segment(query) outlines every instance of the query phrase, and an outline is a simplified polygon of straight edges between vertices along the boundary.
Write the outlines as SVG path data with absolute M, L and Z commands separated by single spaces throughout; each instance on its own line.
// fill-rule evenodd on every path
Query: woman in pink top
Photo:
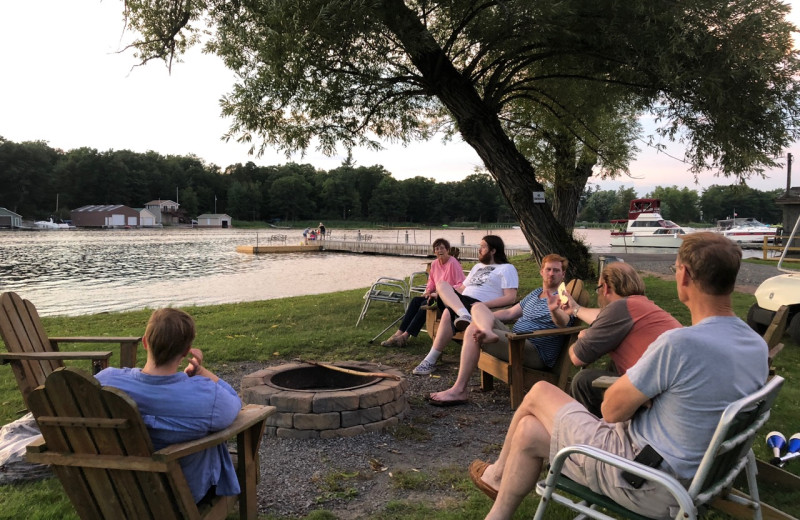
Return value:
M 431 264 L 428 280 L 425 291 L 422 296 L 413 298 L 410 302 L 400 326 L 393 336 L 380 344 L 389 347 L 403 347 L 407 343 L 409 336 L 417 336 L 426 321 L 426 311 L 420 308 L 431 300 L 435 301 L 437 295 L 435 291 L 436 283 L 441 280 L 446 281 L 454 286 L 462 283 L 465 278 L 461 265 L 457 259 L 449 254 L 450 248 L 449 242 L 443 238 L 437 238 L 433 243 L 433 249 L 436 259 Z

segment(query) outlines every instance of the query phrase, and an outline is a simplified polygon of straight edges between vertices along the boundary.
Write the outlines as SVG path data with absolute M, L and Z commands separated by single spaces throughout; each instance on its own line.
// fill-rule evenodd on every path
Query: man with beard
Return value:
M 542 287 L 535 290 L 513 307 L 492 312 L 485 303 L 476 303 L 472 306 L 470 323 L 466 330 L 461 352 L 461 362 L 456 382 L 450 389 L 442 392 L 432 393 L 429 398 L 429 404 L 436 406 L 452 406 L 467 403 L 469 394 L 468 385 L 471 376 L 477 365 L 482 345 L 494 355 L 507 361 L 508 353 L 508 340 L 504 334 L 510 330 L 502 322 L 518 319 L 511 331 L 520 334 L 540 330 L 568 326 L 572 317 L 562 308 L 558 288 L 563 281 L 568 263 L 567 259 L 551 253 L 542 259 L 540 272 L 542 279 Z M 564 345 L 565 337 L 554 336 L 527 340 L 523 356 L 525 366 L 538 369 L 551 368 L 555 363 Z
M 436 363 L 442 352 L 455 333 L 454 321 L 456 317 L 462 318 L 470 316 L 468 308 L 477 302 L 482 302 L 488 307 L 501 307 L 513 304 L 516 299 L 518 286 L 518 275 L 515 267 L 509 263 L 504 250 L 504 244 L 500 236 L 488 235 L 481 240 L 479 254 L 479 263 L 474 266 L 463 283 L 455 287 L 443 280 L 436 283 L 437 305 L 444 309 L 439 327 L 431 350 L 424 360 L 411 372 L 416 375 L 428 375 L 436 370 Z
M 569 314 L 579 318 L 592 326 L 580 332 L 578 339 L 570 348 L 569 352 L 572 363 L 576 366 L 586 366 L 606 354 L 611 358 L 610 369 L 581 369 L 572 380 L 570 394 L 593 414 L 599 417 L 604 390 L 592 387 L 592 381 L 603 376 L 621 376 L 636 363 L 650 344 L 664 332 L 681 326 L 677 320 L 646 297 L 644 282 L 633 267 L 623 262 L 612 262 L 605 267 L 598 281 L 597 294 L 599 309 L 580 307 L 568 293 L 568 302 L 562 308 Z

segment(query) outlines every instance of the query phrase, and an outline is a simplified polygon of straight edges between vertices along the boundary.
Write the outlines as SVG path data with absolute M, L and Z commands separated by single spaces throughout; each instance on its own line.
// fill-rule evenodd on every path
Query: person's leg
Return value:
M 463 401 L 469 398 L 468 384 L 472 374 L 477 367 L 480 351 L 480 345 L 474 337 L 474 325 L 470 325 L 466 330 L 462 346 L 461 353 L 459 370 L 456 381 L 451 388 L 442 392 L 438 392 L 430 394 L 430 399 L 434 401 Z
M 451 323 L 450 312 L 446 307 L 443 312 L 439 326 L 431 349 L 425 359 L 411 372 L 416 375 L 428 375 L 436 370 L 435 364 L 446 346 L 450 341 L 454 334 Z
M 488 484 L 497 489 L 501 488 L 507 463 L 514 453 L 515 447 L 513 440 L 521 420 L 526 417 L 531 416 L 535 417 L 549 434 L 553 429 L 553 419 L 560 408 L 573 400 L 573 399 L 557 387 L 549 383 L 541 381 L 536 383 L 526 395 L 522 403 L 513 416 L 503 446 L 496 462 L 488 467 L 481 478 Z M 549 440 L 545 449 L 549 449 Z M 549 456 L 547 450 L 544 456 Z M 533 478 L 538 478 L 538 472 Z
M 469 312 L 456 291 L 447 281 L 439 281 L 436 285 L 436 289 L 438 297 L 444 304 L 447 307 L 451 309 L 455 312 L 456 316 L 460 316 L 464 314 L 469 314 Z
M 570 389 L 570 395 L 585 407 L 589 412 L 598 417 L 602 417 L 601 408 L 604 390 L 592 387 L 592 382 L 596 379 L 602 376 L 617 376 L 616 372 L 612 372 L 598 369 L 582 369 L 573 377 Z
M 494 329 L 496 319 L 492 311 L 484 303 L 478 302 L 472 305 L 470 310 L 472 317 L 473 328 L 472 333 L 479 344 L 484 344 L 495 343 L 500 339 Z

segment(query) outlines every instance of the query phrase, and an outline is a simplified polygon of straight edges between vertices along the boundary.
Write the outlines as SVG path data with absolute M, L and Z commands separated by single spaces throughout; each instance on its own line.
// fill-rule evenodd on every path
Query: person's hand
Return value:
M 560 296 L 556 293 L 557 294 L 552 294 L 547 291 L 547 300 L 548 306 L 550 311 L 553 312 L 561 307 L 561 303 Z
M 578 305 L 573 298 L 569 292 L 565 290 L 563 293 L 567 298 L 567 302 L 561 305 L 562 310 L 571 316 L 574 310 Z
M 184 371 L 190 378 L 198 374 L 202 369 L 203 354 L 201 350 L 196 348 L 191 348 L 189 352 L 188 364 Z

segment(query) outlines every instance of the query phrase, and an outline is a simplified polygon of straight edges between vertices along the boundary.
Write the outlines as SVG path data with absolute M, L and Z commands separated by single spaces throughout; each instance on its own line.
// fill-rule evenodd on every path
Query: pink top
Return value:
M 426 292 L 429 294 L 435 291 L 436 283 L 441 280 L 447 281 L 451 285 L 455 287 L 463 282 L 465 278 L 461 264 L 455 257 L 450 256 L 444 266 L 437 258 L 432 262 L 426 287 Z

